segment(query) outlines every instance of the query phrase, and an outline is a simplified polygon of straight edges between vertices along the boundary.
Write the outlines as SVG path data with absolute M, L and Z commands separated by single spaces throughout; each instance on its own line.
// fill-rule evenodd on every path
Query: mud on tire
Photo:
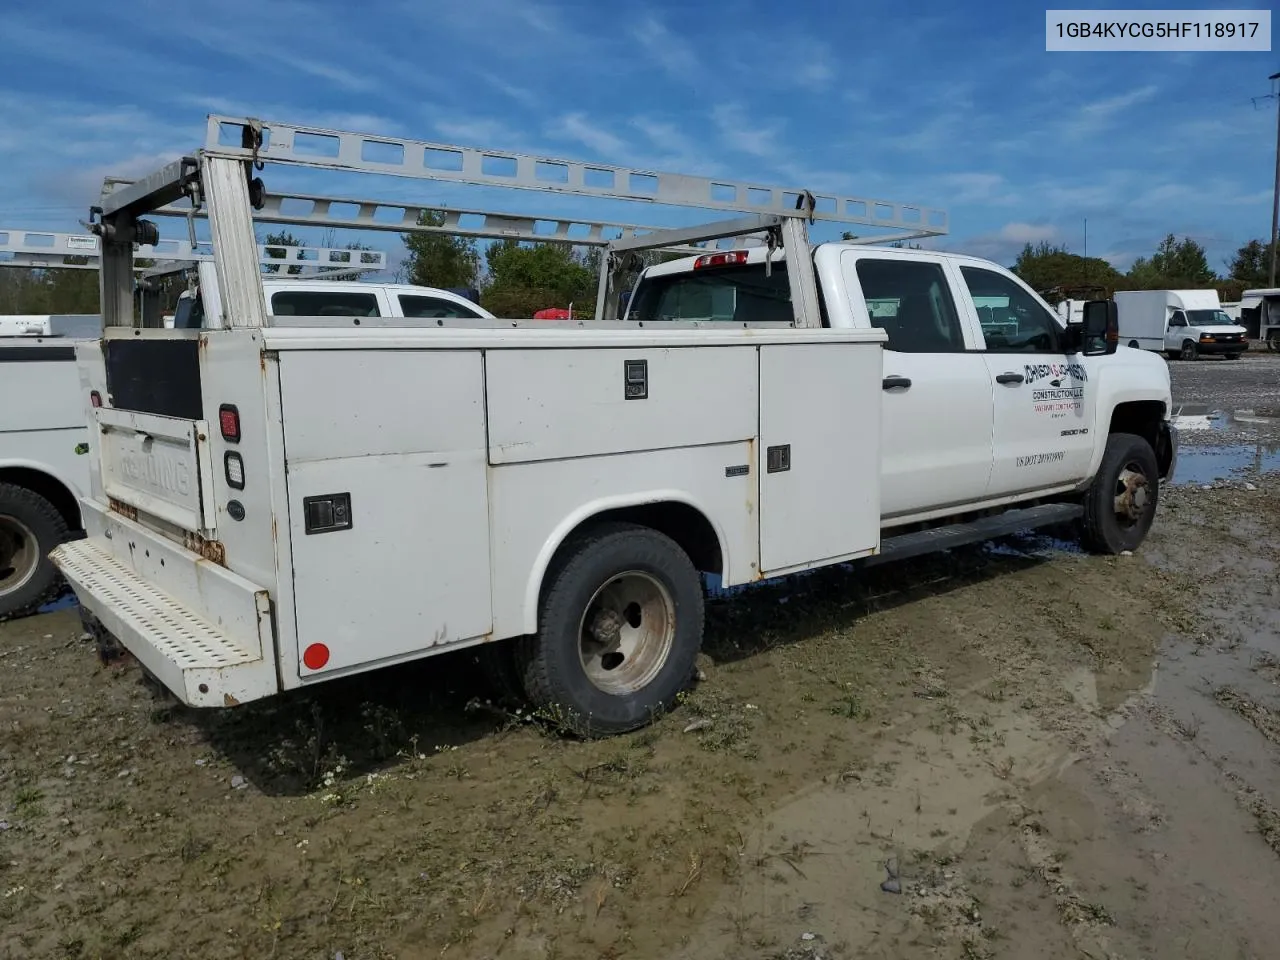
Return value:
M 521 638 L 514 648 L 524 689 L 534 707 L 562 728 L 583 737 L 607 736 L 643 727 L 674 705 L 677 695 L 691 683 L 703 635 L 703 597 L 700 577 L 686 553 L 670 538 L 650 528 L 628 523 L 610 522 L 592 526 L 568 540 L 547 575 L 540 607 L 538 636 Z
M 54 598 L 62 588 L 62 578 L 48 556 L 50 550 L 71 537 L 63 515 L 47 500 L 27 488 L 0 481 L 0 620 L 24 615 L 34 611 L 43 603 Z
M 1099 469 L 1083 500 L 1082 543 L 1089 551 L 1104 554 L 1116 554 L 1137 549 L 1148 533 L 1158 505 L 1159 489 L 1159 470 L 1155 454 L 1148 442 L 1140 436 L 1124 433 L 1114 433 L 1109 436 Z

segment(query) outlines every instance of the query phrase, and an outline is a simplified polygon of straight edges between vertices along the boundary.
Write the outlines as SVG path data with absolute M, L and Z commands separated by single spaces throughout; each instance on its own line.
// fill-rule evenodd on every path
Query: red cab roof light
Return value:
M 694 269 L 699 269 L 709 267 L 746 264 L 748 260 L 748 251 L 742 250 L 722 252 L 700 256 L 694 263 Z

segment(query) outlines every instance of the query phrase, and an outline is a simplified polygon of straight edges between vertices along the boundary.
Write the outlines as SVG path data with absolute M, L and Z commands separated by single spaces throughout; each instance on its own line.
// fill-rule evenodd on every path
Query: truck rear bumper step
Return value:
M 161 592 L 89 538 L 60 544 L 50 555 L 81 603 L 114 637 L 184 703 L 193 706 L 228 706 L 278 693 L 276 670 L 256 652 L 250 652 L 225 636 L 217 627 Z M 259 599 L 259 616 L 270 618 L 269 603 L 263 591 Z
M 883 539 L 879 553 L 862 561 L 862 565 L 873 565 L 922 555 L 1055 524 L 1074 521 L 1083 515 L 1083 509 L 1079 504 L 1049 503 L 1005 512 L 966 523 L 952 524 Z

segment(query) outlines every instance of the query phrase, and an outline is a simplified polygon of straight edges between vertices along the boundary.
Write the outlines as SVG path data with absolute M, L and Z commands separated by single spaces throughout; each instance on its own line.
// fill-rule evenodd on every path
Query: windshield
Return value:
M 1202 309 L 1186 311 L 1188 323 L 1192 326 L 1232 326 L 1236 324 L 1223 310 Z
M 631 321 L 684 320 L 754 322 L 768 321 L 791 322 L 794 318 L 785 263 L 774 263 L 769 276 L 765 276 L 765 264 L 757 263 L 646 277 L 638 287 L 627 318 Z

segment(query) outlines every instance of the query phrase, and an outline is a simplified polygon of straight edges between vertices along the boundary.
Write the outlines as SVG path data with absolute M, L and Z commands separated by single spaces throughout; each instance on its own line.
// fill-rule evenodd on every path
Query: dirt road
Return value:
M 578 744 L 483 703 L 488 693 L 464 656 L 442 658 L 223 713 L 183 711 L 150 694 L 133 663 L 101 667 L 66 609 L 0 626 L 0 957 L 506 958 L 821 958 L 1270 957 L 1280 939 L 1280 688 L 1280 475 L 1245 471 L 1275 462 L 1272 410 L 1280 362 L 1254 357 L 1233 363 L 1171 364 L 1187 437 L 1179 477 L 1195 481 L 1166 491 L 1149 544 L 1136 557 L 1096 559 L 1048 538 L 1016 539 L 851 576 L 833 571 L 713 606 L 703 680 L 679 709 L 642 733 L 601 743 Z

